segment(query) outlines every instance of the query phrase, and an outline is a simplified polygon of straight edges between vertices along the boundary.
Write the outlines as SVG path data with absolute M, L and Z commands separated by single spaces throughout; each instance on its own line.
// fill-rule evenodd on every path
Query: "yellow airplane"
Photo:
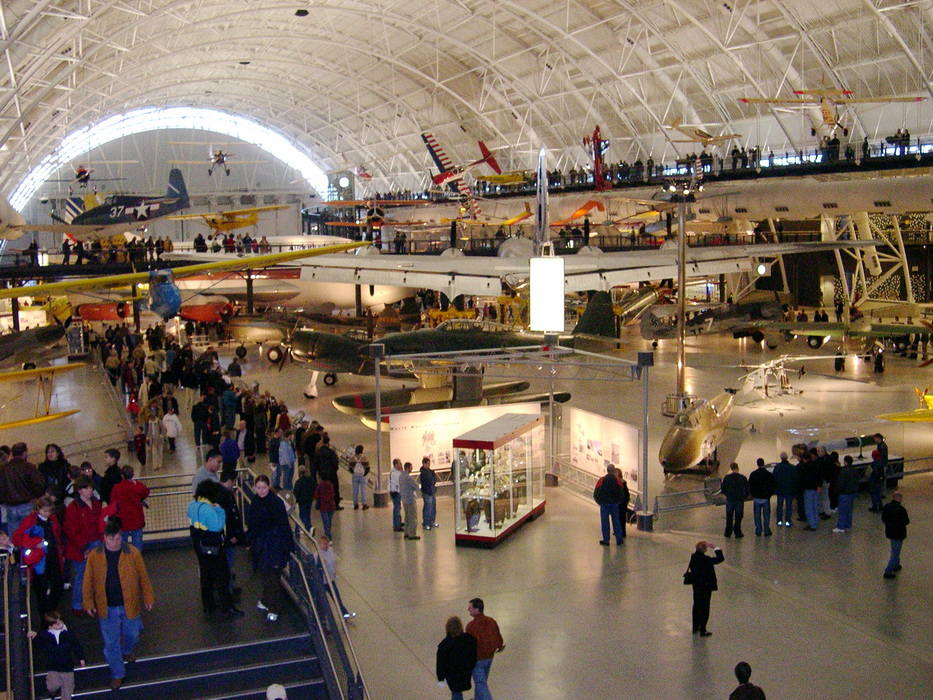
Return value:
M 212 229 L 214 234 L 223 233 L 257 224 L 261 212 L 289 209 L 289 205 L 275 205 L 222 212 L 169 216 L 165 218 L 172 220 L 200 220 Z
M 837 106 L 842 104 L 899 103 L 913 103 L 923 101 L 925 97 L 912 97 L 886 96 L 870 98 L 853 98 L 854 91 L 835 88 L 822 88 L 811 90 L 795 90 L 794 94 L 801 97 L 789 98 L 739 98 L 742 103 L 800 106 L 819 105 L 823 125 L 833 128 L 839 126 Z M 844 129 L 844 134 L 848 136 L 848 129 Z
M 680 140 L 672 140 L 673 143 L 701 143 L 703 146 L 716 145 L 735 138 L 741 138 L 741 134 L 726 134 L 715 136 L 695 126 L 683 125 L 680 119 L 673 119 L 670 124 L 665 125 L 665 128 L 678 131 L 686 137 L 686 139 Z
M 167 320 L 177 314 L 182 302 L 181 292 L 175 283 L 174 278 L 222 270 L 240 270 L 262 268 L 284 262 L 333 253 L 338 253 L 369 245 L 369 242 L 355 242 L 286 252 L 242 257 L 234 256 L 228 260 L 184 266 L 174 268 L 81 279 L 4 289 L 0 289 L 0 299 L 27 297 L 43 297 L 85 290 L 112 288 L 149 283 L 150 310 Z
M 51 402 L 53 394 L 54 379 L 56 375 L 70 372 L 84 366 L 85 363 L 72 363 L 43 368 L 22 370 L 0 373 L 0 384 L 7 384 L 36 380 L 37 394 L 35 411 L 33 417 L 20 420 L 0 423 L 0 430 L 24 427 L 58 419 L 77 413 L 78 409 L 51 413 Z
M 904 422 L 928 422 L 933 421 L 933 394 L 929 394 L 930 386 L 928 386 L 922 391 L 915 388 L 916 393 L 918 394 L 924 407 L 913 411 L 884 414 L 878 415 L 877 418 L 885 420 Z
M 530 208 L 530 204 L 526 202 L 524 211 L 517 215 L 501 221 L 469 219 L 454 219 L 460 224 L 472 226 L 512 226 L 533 216 L 533 213 Z M 449 219 L 441 219 L 441 223 L 449 223 L 455 220 Z
M 510 171 L 498 174 L 490 174 L 492 175 L 483 174 L 474 176 L 476 180 L 499 185 L 505 185 L 520 184 L 524 183 L 532 171 L 526 170 Z

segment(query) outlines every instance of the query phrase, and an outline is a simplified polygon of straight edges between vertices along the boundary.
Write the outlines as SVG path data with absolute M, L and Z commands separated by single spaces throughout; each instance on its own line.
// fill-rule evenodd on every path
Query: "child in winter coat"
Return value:
M 66 627 L 59 613 L 53 609 L 44 615 L 46 629 L 39 633 L 31 631 L 26 635 L 34 641 L 35 646 L 44 648 L 47 668 L 46 681 L 49 696 L 54 697 L 61 692 L 61 700 L 71 700 L 75 685 L 74 674 L 74 659 L 78 659 L 80 667 L 85 667 L 83 648 L 76 636 Z

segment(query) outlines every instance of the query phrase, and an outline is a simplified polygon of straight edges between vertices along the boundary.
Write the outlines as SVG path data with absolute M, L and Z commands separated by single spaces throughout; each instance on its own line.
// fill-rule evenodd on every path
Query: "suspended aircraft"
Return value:
M 659 458 L 665 474 L 701 470 L 696 468 L 712 455 L 723 438 L 729 422 L 734 405 L 735 393 L 734 389 L 727 389 L 711 400 L 695 399 L 693 403 L 679 412 L 675 417 L 673 423 L 663 439 L 659 454 Z M 711 472 L 714 466 L 708 465 L 703 471 Z
M 527 181 L 533 171 L 525 170 L 519 170 L 517 171 L 508 171 L 491 175 L 487 174 L 478 174 L 474 176 L 476 180 L 502 186 L 517 184 L 521 184 Z
M 29 231 L 65 234 L 82 241 L 113 238 L 113 236 L 145 227 L 148 222 L 189 207 L 189 199 L 181 171 L 173 168 L 169 174 L 168 188 L 165 196 L 111 195 L 106 198 L 103 203 L 79 214 L 70 221 L 51 225 L 24 224 L 9 226 L 13 230 L 22 232 Z
M 502 220 L 487 219 L 485 220 L 457 218 L 459 219 L 441 219 L 441 224 L 448 224 L 454 221 L 460 224 L 468 226 L 501 226 L 505 227 L 514 225 L 532 217 L 534 215 L 530 207 L 530 203 L 526 202 L 524 211 L 512 217 Z
M 48 182 L 55 182 L 68 183 L 83 188 L 87 188 L 91 181 L 95 169 L 87 167 L 83 165 L 78 165 L 73 168 L 74 174 L 73 178 L 67 179 L 48 180 Z M 128 179 L 126 178 L 103 178 L 94 176 L 94 182 L 113 182 Z M 124 163 L 129 164 L 134 163 L 138 163 L 138 161 L 104 161 L 107 163 Z
M 778 321 L 784 318 L 784 310 L 780 301 L 769 300 L 717 305 L 698 312 L 686 321 L 685 332 L 692 335 L 698 335 L 702 333 L 732 333 L 735 338 L 750 336 L 756 342 L 761 342 L 766 338 L 760 322 L 773 320 Z M 662 320 L 657 309 L 647 309 L 641 317 L 640 334 L 646 340 L 656 341 L 676 338 L 676 326 Z
M 64 324 L 55 323 L 50 325 L 18 331 L 13 331 L 0 335 L 0 366 L 5 367 L 16 365 L 23 369 L 34 369 L 39 362 L 53 359 L 61 355 L 68 345 L 65 339 L 66 328 Z
M 665 129 L 676 130 L 688 138 L 681 140 L 672 140 L 673 143 L 700 143 L 704 146 L 717 145 L 729 140 L 734 139 L 741 138 L 741 134 L 724 134 L 716 136 L 696 126 L 683 124 L 680 119 L 674 119 L 669 124 L 665 125 Z
M 84 366 L 85 363 L 72 363 L 41 368 L 26 369 L 8 372 L 0 373 L 0 385 L 35 382 L 37 393 L 34 415 L 29 418 L 11 421 L 0 422 L 0 430 L 20 428 L 59 419 L 77 413 L 77 409 L 52 413 L 51 404 L 54 388 L 54 380 L 57 375 L 70 372 Z M 20 406 L 23 402 L 17 397 L 16 403 Z
M 853 98 L 854 92 L 850 90 L 835 88 L 820 88 L 808 90 L 794 90 L 793 94 L 800 96 L 793 98 L 740 98 L 741 102 L 749 104 L 765 104 L 804 107 L 818 105 L 821 112 L 822 124 L 833 129 L 840 125 L 837 105 L 850 104 L 859 104 L 914 103 L 923 101 L 925 98 L 921 96 L 886 96 L 870 98 Z M 844 135 L 848 137 L 848 128 L 843 128 Z
M 87 290 L 123 287 L 140 284 L 149 284 L 149 309 L 164 319 L 168 319 L 177 315 L 182 303 L 181 293 L 174 278 L 220 270 L 235 270 L 261 268 L 284 262 L 345 251 L 360 247 L 367 244 L 356 242 L 273 254 L 243 257 L 234 257 L 228 260 L 179 267 L 174 269 L 164 269 L 91 278 L 78 279 L 35 285 L 22 286 L 15 288 L 0 289 L 0 299 L 27 297 L 43 297 Z
M 933 328 L 933 323 L 920 318 L 919 324 L 909 323 L 878 323 L 863 317 L 854 321 L 846 322 L 808 322 L 768 320 L 757 323 L 753 337 L 757 338 L 760 333 L 770 334 L 769 345 L 775 345 L 781 333 L 787 341 L 802 335 L 810 348 L 818 349 L 830 338 L 840 339 L 848 348 L 850 339 L 862 339 L 863 352 L 871 348 L 876 340 L 893 340 L 900 351 L 907 348 L 911 336 L 929 333 Z
M 440 172 L 431 178 L 437 187 L 446 185 L 454 192 L 458 192 L 470 203 L 470 207 L 477 217 L 480 213 L 480 209 L 472 192 L 463 179 L 465 174 L 471 169 L 483 164 L 488 164 L 497 175 L 502 172 L 493 154 L 482 141 L 478 141 L 482 157 L 464 165 L 456 166 L 443 149 L 432 134 L 422 132 L 421 137 Z
M 915 388 L 916 393 L 920 399 L 922 407 L 912 411 L 889 413 L 878 415 L 877 418 L 885 420 L 901 422 L 928 422 L 933 421 L 933 394 L 930 393 L 930 385 L 923 390 Z
M 174 215 L 165 217 L 170 220 L 199 220 L 206 224 L 215 235 L 258 224 L 259 214 L 264 212 L 288 209 L 290 205 L 274 205 L 268 206 L 248 208 L 239 210 L 198 214 Z

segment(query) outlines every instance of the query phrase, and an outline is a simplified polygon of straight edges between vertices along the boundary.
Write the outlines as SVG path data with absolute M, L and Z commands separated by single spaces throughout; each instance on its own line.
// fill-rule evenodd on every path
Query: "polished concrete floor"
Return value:
M 797 522 L 767 538 L 755 537 L 748 505 L 744 540 L 723 540 L 724 509 L 709 507 L 659 515 L 652 533 L 631 532 L 624 546 L 600 547 L 597 506 L 563 488 L 547 488 L 547 512 L 492 551 L 454 547 L 452 497 L 438 498 L 440 528 L 413 542 L 392 531 L 389 510 L 339 511 L 334 522 L 340 588 L 347 606 L 359 615 L 351 622 L 352 637 L 372 698 L 427 700 L 446 696 L 434 683 L 434 654 L 449 614 L 465 618 L 468 598 L 484 598 L 487 613 L 497 619 L 508 647 L 494 661 L 490 680 L 494 697 L 516 700 L 547 698 L 726 698 L 735 684 L 732 669 L 740 659 L 752 664 L 753 678 L 772 700 L 933 697 L 933 608 L 931 604 L 933 475 L 908 476 L 900 486 L 912 520 L 902 556 L 903 570 L 895 581 L 881 578 L 889 547 L 878 517 L 868 511 L 867 495 L 859 496 L 852 532 L 832 534 L 833 521 L 824 521 L 817 533 L 806 533 Z M 887 435 L 892 453 L 918 459 L 933 455 L 933 433 L 928 426 L 886 424 L 872 418 L 879 412 L 915 408 L 914 386 L 927 386 L 933 373 L 906 359 L 890 358 L 884 375 L 872 375 L 870 367 L 849 357 L 844 379 L 830 378 L 832 362 L 807 361 L 807 374 L 793 383 L 803 394 L 766 400 L 752 393 L 740 393 L 721 461 L 736 460 L 747 475 L 757 456 L 772 460 L 805 433 L 836 437 L 880 430 Z M 310 402 L 301 397 L 307 373 L 296 365 L 272 372 L 251 350 L 245 376 L 326 425 L 338 447 L 362 441 L 374 452 L 374 433 L 330 407 L 331 397 L 350 390 L 371 388 L 372 379 L 345 377 Z M 742 363 L 777 357 L 782 352 L 812 353 L 801 344 L 768 351 L 729 338 L 691 339 L 688 350 L 688 390 L 706 397 L 738 382 Z M 570 404 L 636 425 L 641 425 L 641 385 L 619 379 L 595 381 L 584 367 L 558 371 L 557 388 L 574 393 Z M 700 639 L 690 631 L 691 594 L 680 579 L 695 542 L 701 538 L 722 545 L 726 561 L 718 567 L 719 591 L 713 596 L 710 638 Z M 82 413 L 25 438 L 39 444 L 54 434 L 62 443 L 90 436 L 111 414 L 94 405 L 93 378 L 59 384 L 61 402 L 73 401 L 72 391 L 82 391 Z M 657 409 L 674 386 L 674 348 L 661 346 L 651 375 L 649 458 L 653 460 L 668 422 Z M 665 480 L 652 460 L 651 493 L 699 488 L 700 480 L 686 476 Z M 198 463 L 188 437 L 165 468 L 191 473 Z M 619 353 L 630 359 L 645 345 L 635 340 Z

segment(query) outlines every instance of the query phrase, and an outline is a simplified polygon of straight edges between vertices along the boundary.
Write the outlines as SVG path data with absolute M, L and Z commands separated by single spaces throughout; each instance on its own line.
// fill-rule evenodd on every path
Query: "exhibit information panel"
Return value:
M 611 463 L 619 469 L 623 477 L 631 484 L 637 484 L 638 478 L 639 448 L 639 430 L 633 426 L 580 409 L 571 407 L 569 411 L 570 439 L 570 461 L 573 466 L 598 478 L 606 474 L 606 467 Z
M 454 438 L 466 431 L 485 424 L 506 413 L 539 415 L 541 409 L 539 403 L 529 402 L 520 404 L 479 406 L 475 407 L 443 409 L 391 415 L 389 421 L 391 458 L 397 458 L 403 462 L 410 461 L 417 466 L 423 457 L 430 458 L 434 469 L 442 482 L 450 481 L 454 453 L 451 446 Z
M 545 437 L 545 417 L 509 413 L 459 436 L 452 441 L 454 457 L 452 478 L 455 490 L 455 538 L 458 545 L 493 547 L 527 521 L 534 519 L 544 511 Z

